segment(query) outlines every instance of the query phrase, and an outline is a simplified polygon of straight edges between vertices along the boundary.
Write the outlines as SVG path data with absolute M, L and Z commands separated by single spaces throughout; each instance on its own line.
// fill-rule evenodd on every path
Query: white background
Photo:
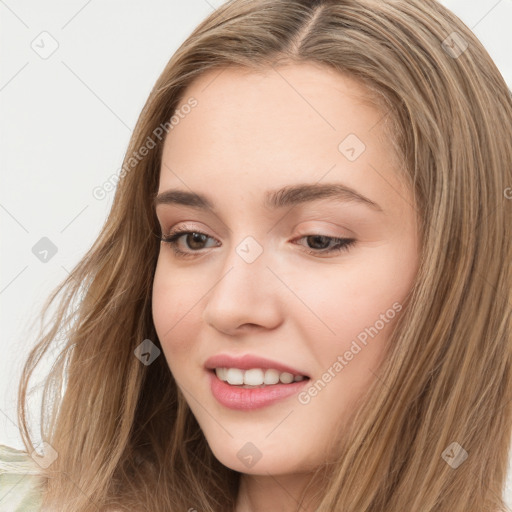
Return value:
M 104 2 L 89 0 L 56 1 L 0 0 L 0 49 L 1 75 L 0 79 L 2 184 L 0 188 L 1 258 L 0 291 L 1 323 L 0 354 L 0 443 L 23 449 L 18 432 L 15 401 L 21 366 L 34 340 L 34 331 L 28 332 L 28 324 L 33 322 L 50 290 L 62 280 L 95 240 L 111 206 L 113 191 L 103 200 L 94 199 L 92 191 L 118 172 L 136 119 L 154 83 L 172 54 L 200 21 L 221 4 L 221 0 L 155 0 L 151 2 L 119 0 Z M 508 85 L 512 89 L 512 0 L 444 0 L 444 4 L 451 9 L 471 28 L 484 44 L 500 69 Z M 57 246 L 57 253 L 45 264 L 35 257 L 31 248 L 43 237 L 47 237 Z M 33 48 L 42 47 L 41 38 L 47 51 L 54 44 L 59 46 L 52 55 L 43 59 Z M 506 498 L 512 507 L 510 480 Z

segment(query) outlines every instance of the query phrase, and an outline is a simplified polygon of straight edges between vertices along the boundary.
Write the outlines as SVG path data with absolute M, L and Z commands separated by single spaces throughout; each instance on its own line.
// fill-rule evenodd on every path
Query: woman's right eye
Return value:
M 213 238 L 199 231 L 181 230 L 177 230 L 160 239 L 165 244 L 169 245 L 173 250 L 176 256 L 181 257 L 193 257 L 195 252 L 206 247 L 197 247 L 196 244 L 202 245 L 209 239 L 214 240 Z M 193 251 L 182 250 L 179 246 L 179 238 L 185 237 L 186 245 Z

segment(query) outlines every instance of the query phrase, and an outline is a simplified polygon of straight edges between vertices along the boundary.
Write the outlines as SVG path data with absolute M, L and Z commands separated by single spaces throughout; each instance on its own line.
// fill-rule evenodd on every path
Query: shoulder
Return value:
M 0 512 L 35 512 L 40 509 L 42 490 L 42 479 L 39 473 L 41 468 L 38 465 L 26 451 L 19 450 L 0 444 Z

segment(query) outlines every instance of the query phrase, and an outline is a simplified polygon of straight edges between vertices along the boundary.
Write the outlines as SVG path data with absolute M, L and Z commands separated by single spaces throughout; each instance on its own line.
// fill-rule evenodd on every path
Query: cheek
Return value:
M 202 295 L 194 283 L 180 279 L 180 273 L 169 271 L 159 258 L 154 278 L 152 297 L 152 313 L 154 325 L 166 357 L 171 354 L 175 355 L 191 351 L 194 346 L 194 340 L 198 338 L 195 332 L 199 324 L 197 316 L 199 311 L 198 303 Z
M 332 273 L 338 277 L 328 280 L 322 294 L 310 294 L 311 305 L 315 296 L 317 301 L 312 307 L 321 319 L 313 330 L 302 324 L 303 332 L 309 332 L 308 339 L 311 353 L 318 363 L 318 370 L 310 385 L 299 398 L 311 417 L 325 417 L 325 436 L 329 438 L 329 430 L 336 424 L 341 428 L 350 418 L 350 413 L 358 409 L 364 392 L 379 375 L 379 368 L 387 352 L 389 338 L 404 308 L 403 304 L 414 278 L 414 273 L 400 272 L 391 252 L 388 259 L 382 250 L 380 259 L 372 257 L 373 267 L 369 262 L 359 261 L 361 268 L 354 266 L 349 271 Z M 326 411 L 339 411 L 339 414 L 326 415 Z M 377 259 L 381 264 L 375 266 Z
M 416 271 L 415 253 L 404 251 L 391 244 L 384 244 L 369 251 L 364 255 L 360 253 L 357 259 L 347 260 L 345 268 L 330 269 L 320 280 L 318 275 L 302 282 L 301 294 L 305 302 L 317 316 L 307 315 L 302 325 L 303 332 L 314 334 L 310 339 L 318 360 L 323 368 L 328 368 L 341 356 L 346 355 L 347 364 L 352 368 L 348 374 L 364 368 L 371 370 L 377 367 L 386 349 L 386 342 L 394 328 L 404 306 L 404 302 L 412 286 Z

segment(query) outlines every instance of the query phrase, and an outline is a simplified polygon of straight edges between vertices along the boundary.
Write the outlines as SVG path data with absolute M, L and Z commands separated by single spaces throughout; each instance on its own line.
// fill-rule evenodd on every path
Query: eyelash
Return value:
M 194 251 L 190 252 L 179 250 L 177 242 L 183 235 L 194 234 L 202 235 L 212 239 L 213 238 L 199 231 L 192 231 L 183 229 L 185 230 L 177 230 L 164 237 L 161 237 L 161 241 L 165 244 L 170 246 L 174 252 L 175 255 L 180 258 L 188 258 L 195 257 L 195 253 L 200 253 L 200 251 Z M 299 238 L 299 239 L 315 236 L 322 237 L 338 243 L 334 248 L 317 250 L 309 250 L 305 249 L 305 252 L 312 255 L 339 253 L 349 251 L 356 241 L 355 239 L 332 237 L 324 235 L 314 234 L 310 235 L 305 235 Z

